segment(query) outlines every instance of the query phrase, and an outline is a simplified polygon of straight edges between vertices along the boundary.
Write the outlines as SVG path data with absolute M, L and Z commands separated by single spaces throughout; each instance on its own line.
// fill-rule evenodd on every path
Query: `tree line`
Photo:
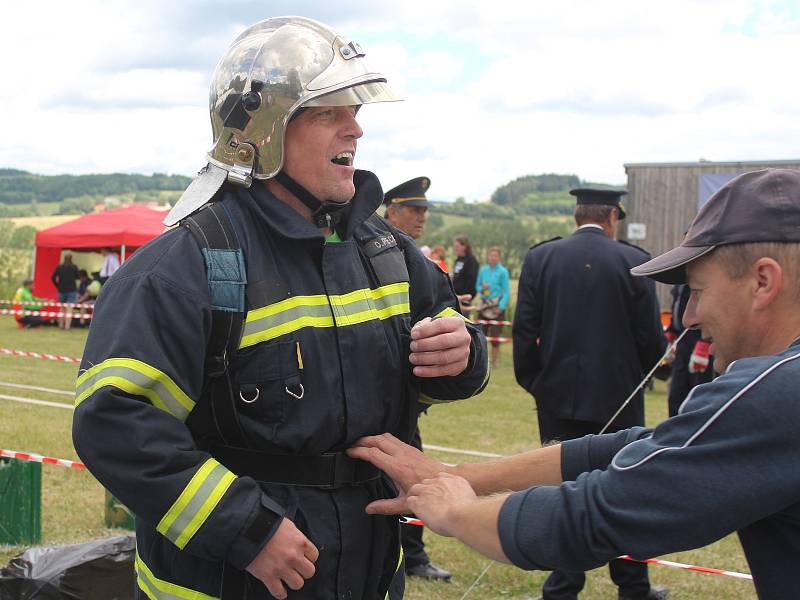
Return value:
M 92 197 L 101 197 L 147 191 L 183 191 L 192 179 L 186 176 L 157 173 L 150 175 L 116 173 L 108 174 L 74 175 L 55 175 L 51 176 L 39 175 L 15 169 L 0 169 L 0 204 L 24 204 L 34 202 L 59 202 L 69 198 Z

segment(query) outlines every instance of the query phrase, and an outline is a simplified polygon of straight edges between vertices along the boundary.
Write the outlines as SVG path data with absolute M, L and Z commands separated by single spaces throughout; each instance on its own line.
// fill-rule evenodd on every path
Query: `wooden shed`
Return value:
M 686 229 L 702 205 L 713 192 L 738 174 L 768 168 L 784 168 L 800 170 L 800 160 L 721 162 L 706 161 L 674 163 L 625 163 L 628 195 L 624 199 L 627 216 L 619 237 L 644 248 L 654 256 L 670 249 L 680 243 Z M 663 308 L 670 308 L 669 286 L 658 284 L 659 299 Z

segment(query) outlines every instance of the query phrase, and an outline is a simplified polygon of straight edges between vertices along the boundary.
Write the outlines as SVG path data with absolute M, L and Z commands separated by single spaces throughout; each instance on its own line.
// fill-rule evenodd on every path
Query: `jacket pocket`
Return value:
M 293 340 L 276 343 L 256 345 L 238 356 L 234 388 L 235 401 L 239 410 L 246 415 L 272 425 L 272 438 L 278 426 L 284 422 L 291 403 L 301 401 L 306 394 L 302 378 L 302 368 L 299 342 Z

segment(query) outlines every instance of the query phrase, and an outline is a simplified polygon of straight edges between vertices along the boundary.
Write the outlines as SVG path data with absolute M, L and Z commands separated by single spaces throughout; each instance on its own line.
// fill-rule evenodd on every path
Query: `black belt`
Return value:
M 218 445 L 211 449 L 212 456 L 236 475 L 249 476 L 260 482 L 334 489 L 350 485 L 359 485 L 379 478 L 381 472 L 373 465 L 365 461 L 351 458 L 343 452 L 328 453 L 311 456 L 274 454 L 237 447 Z

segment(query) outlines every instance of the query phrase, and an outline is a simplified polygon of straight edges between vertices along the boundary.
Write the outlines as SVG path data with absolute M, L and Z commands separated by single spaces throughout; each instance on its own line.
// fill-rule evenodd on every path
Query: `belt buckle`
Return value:
M 353 483 L 355 476 L 355 461 L 348 456 L 343 452 L 335 452 L 322 455 L 331 457 L 331 471 L 330 484 L 323 486 L 326 489 L 336 489 L 344 486 Z

